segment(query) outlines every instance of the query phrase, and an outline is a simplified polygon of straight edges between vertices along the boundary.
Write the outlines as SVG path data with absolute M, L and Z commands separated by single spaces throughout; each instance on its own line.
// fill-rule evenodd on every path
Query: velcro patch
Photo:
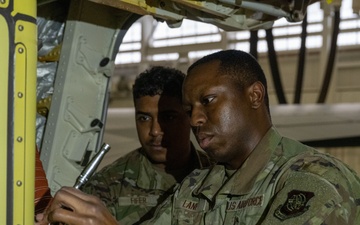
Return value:
M 295 190 L 293 190 L 289 192 L 285 203 L 278 206 L 273 215 L 282 221 L 283 221 L 287 219 L 301 215 L 308 210 L 310 206 L 308 205 L 307 204 L 310 199 L 314 196 L 314 192 L 310 192 Z
M 141 196 L 133 195 L 135 196 L 119 197 L 118 200 L 118 204 L 121 206 L 126 206 L 135 205 L 142 206 L 140 205 L 147 206 L 156 206 L 157 204 L 157 198 L 158 200 L 159 196 L 152 195 L 148 196 Z
M 178 207 L 184 210 L 195 212 L 199 212 L 204 211 L 204 208 L 206 204 L 206 201 L 203 200 L 197 201 L 190 200 L 184 199 L 180 201 L 179 200 Z
M 187 210 L 194 211 L 198 211 L 199 203 L 197 202 L 192 201 L 188 200 L 184 200 L 181 205 L 182 208 Z
M 230 200 L 227 205 L 227 211 L 236 211 L 244 209 L 250 207 L 259 207 L 263 205 L 263 203 L 264 195 L 261 195 L 241 200 Z

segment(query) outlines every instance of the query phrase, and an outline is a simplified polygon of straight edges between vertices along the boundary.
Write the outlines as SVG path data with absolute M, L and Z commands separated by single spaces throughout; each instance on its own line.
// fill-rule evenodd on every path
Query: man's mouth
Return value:
M 159 151 L 164 149 L 164 147 L 159 143 L 152 143 L 149 145 L 151 149 Z
M 205 150 L 210 144 L 213 137 L 214 136 L 210 135 L 204 133 L 201 133 L 197 134 L 197 139 L 200 147 Z

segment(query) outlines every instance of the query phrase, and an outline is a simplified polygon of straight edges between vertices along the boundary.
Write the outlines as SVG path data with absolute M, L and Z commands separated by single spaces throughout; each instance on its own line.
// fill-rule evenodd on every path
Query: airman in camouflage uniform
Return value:
M 193 171 L 180 185 L 173 196 L 162 203 L 151 220 L 146 224 L 198 224 L 209 225 L 213 224 L 240 225 L 276 225 L 280 224 L 295 225 L 329 225 L 360 224 L 360 179 L 355 173 L 339 160 L 293 140 L 280 136 L 272 124 L 269 107 L 265 75 L 256 60 L 244 51 L 226 50 L 208 55 L 194 63 L 189 69 L 183 85 L 183 106 L 190 116 L 190 122 L 200 147 L 219 162 L 213 168 Z
M 91 194 L 100 198 L 114 217 L 123 224 L 133 224 L 149 217 L 151 209 L 173 192 L 174 185 L 179 182 L 194 169 L 208 167 L 211 163 L 208 156 L 202 151 L 196 150 L 190 141 L 190 128 L 189 119 L 182 107 L 181 100 L 181 88 L 185 75 L 181 72 L 172 68 L 160 67 L 154 67 L 140 74 L 136 79 L 133 88 L 133 94 L 135 109 L 135 117 L 138 136 L 142 147 L 133 151 L 117 160 L 93 176 L 90 181 L 82 190 L 86 193 Z
M 301 224 L 307 225 L 334 224 L 360 224 L 360 180 L 352 170 L 335 158 L 317 151 L 296 141 L 280 136 L 275 128 L 271 128 L 239 169 L 234 171 L 227 170 L 224 165 L 217 165 L 211 169 L 193 171 L 183 182 L 180 188 L 176 192 L 174 197 L 166 200 L 158 210 L 157 216 L 147 223 L 150 224 L 198 224 L 252 225 L 265 224 L 269 225 L 286 224 L 296 225 Z
M 138 221 L 145 220 L 150 214 L 147 215 L 148 212 L 169 195 L 173 193 L 173 187 L 177 182 L 172 175 L 155 167 L 144 154 L 141 148 L 129 153 L 103 169 L 100 173 L 95 174 L 90 183 L 85 186 L 84 192 L 92 194 L 99 197 L 106 205 L 112 214 L 123 224 L 132 224 Z M 209 158 L 204 152 L 196 150 L 192 146 L 193 162 L 193 168 L 202 168 L 210 166 Z

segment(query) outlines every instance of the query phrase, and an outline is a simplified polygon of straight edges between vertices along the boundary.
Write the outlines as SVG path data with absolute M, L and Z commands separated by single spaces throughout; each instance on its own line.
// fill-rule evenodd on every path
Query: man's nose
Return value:
M 160 125 L 158 121 L 156 120 L 157 121 L 153 121 L 151 127 L 150 133 L 152 136 L 156 136 L 163 135 L 163 132 Z
M 205 112 L 204 111 L 202 106 L 197 106 L 199 107 L 195 107 L 192 109 L 190 121 L 191 126 L 196 127 L 201 126 L 207 121 L 207 117 Z

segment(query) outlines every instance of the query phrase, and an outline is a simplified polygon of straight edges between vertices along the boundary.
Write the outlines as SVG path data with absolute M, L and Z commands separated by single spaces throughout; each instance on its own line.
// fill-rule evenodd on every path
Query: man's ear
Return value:
M 251 107 L 255 109 L 259 108 L 262 103 L 263 103 L 265 94 L 265 89 L 262 83 L 258 81 L 251 85 L 249 91 L 250 89 L 250 99 Z

